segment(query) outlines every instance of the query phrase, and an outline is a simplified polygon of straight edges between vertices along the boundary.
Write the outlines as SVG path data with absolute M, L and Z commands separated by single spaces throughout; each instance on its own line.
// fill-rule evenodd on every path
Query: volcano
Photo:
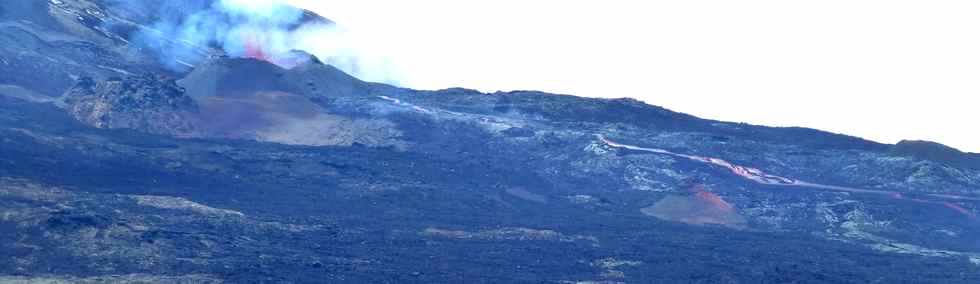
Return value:
M 980 283 L 980 190 L 980 156 L 929 142 L 905 142 L 895 146 L 812 129 L 769 127 L 704 119 L 629 99 L 596 99 L 529 91 L 485 93 L 468 89 L 418 90 L 360 80 L 297 48 L 287 35 L 308 23 L 332 22 L 297 8 L 222 10 L 222 0 L 140 1 L 76 0 L 0 0 L 0 256 L 0 283 L 37 283 L 704 283 L 776 282 L 781 283 Z M 220 38 L 214 27 L 255 27 L 266 33 Z M 184 34 L 188 27 L 201 27 L 200 33 Z M 206 19 L 219 25 L 197 25 Z

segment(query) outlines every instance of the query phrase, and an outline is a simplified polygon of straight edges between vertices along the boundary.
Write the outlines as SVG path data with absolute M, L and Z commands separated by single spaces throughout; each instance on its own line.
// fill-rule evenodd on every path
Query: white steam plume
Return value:
M 304 51 L 317 57 L 321 60 L 364 80 L 395 83 L 384 58 L 366 55 L 359 51 L 363 47 L 347 32 L 328 20 L 315 19 L 304 11 L 277 0 L 178 0 L 155 4 L 127 4 L 125 0 L 121 4 L 145 14 L 161 13 L 158 17 L 154 17 L 151 26 L 140 31 L 133 40 L 137 47 L 150 50 L 167 66 L 178 71 L 184 71 L 206 59 L 208 48 L 220 49 L 230 57 L 247 57 L 265 60 L 286 68 L 291 68 L 310 59 L 294 51 Z

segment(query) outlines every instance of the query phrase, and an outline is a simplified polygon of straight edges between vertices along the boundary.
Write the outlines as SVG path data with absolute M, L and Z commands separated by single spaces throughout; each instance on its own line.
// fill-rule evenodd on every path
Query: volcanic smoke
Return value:
M 207 59 L 211 50 L 219 50 L 227 56 L 264 60 L 288 69 L 311 59 L 308 53 L 297 53 L 296 50 L 317 49 L 309 45 L 313 38 L 330 37 L 336 28 L 334 24 L 325 19 L 312 17 L 304 11 L 276 0 L 264 1 L 238 0 L 178 0 L 161 2 L 157 4 L 135 3 L 141 1 L 121 1 L 118 5 L 126 5 L 131 9 L 144 10 L 157 9 L 163 11 L 161 18 L 148 27 L 144 28 L 131 39 L 134 46 L 153 51 L 161 62 L 177 71 L 182 71 Z M 323 58 L 330 58 L 333 54 L 323 54 Z M 298 58 L 297 54 L 304 54 L 306 58 Z

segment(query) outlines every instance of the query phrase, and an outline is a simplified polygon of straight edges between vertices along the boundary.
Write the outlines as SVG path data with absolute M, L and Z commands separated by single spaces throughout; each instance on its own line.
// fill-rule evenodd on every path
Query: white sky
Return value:
M 500 0 L 490 1 L 446 0 L 380 1 L 288 0 L 338 22 L 345 30 L 345 45 L 363 59 L 363 78 L 369 80 L 394 80 L 402 86 L 424 89 L 463 87 L 484 90 L 537 90 L 591 97 L 633 97 L 654 105 L 707 118 L 776 126 L 806 126 L 891 143 L 904 139 L 932 140 L 973 152 L 980 152 L 980 105 L 975 103 L 980 92 L 980 1 L 832 0 L 809 1 L 777 0 L 580 1 L 574 0 Z

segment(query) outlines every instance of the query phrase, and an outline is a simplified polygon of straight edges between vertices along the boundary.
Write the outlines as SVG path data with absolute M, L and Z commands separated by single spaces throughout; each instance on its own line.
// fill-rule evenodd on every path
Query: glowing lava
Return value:
M 269 62 L 286 69 L 290 69 L 299 65 L 313 61 L 312 55 L 304 52 L 292 50 L 288 51 L 281 48 L 277 49 L 270 46 L 277 46 L 279 45 L 269 44 L 270 39 L 258 32 L 251 32 L 242 34 L 242 52 L 241 57 L 254 59 Z
M 943 205 L 946 207 L 963 214 L 971 218 L 971 219 L 975 219 L 978 217 L 974 213 L 959 205 L 955 204 L 951 202 L 943 202 Z
M 262 45 L 260 40 L 253 34 L 249 34 L 251 35 L 246 35 L 243 41 L 244 43 L 244 57 L 266 61 L 270 61 L 266 51 Z
M 845 192 L 882 195 L 895 199 L 921 203 L 942 205 L 972 219 L 977 217 L 975 213 L 959 205 L 946 201 L 940 201 L 906 197 L 902 193 L 891 191 L 863 189 L 857 188 L 813 183 L 769 174 L 759 169 L 737 165 L 718 158 L 697 156 L 674 153 L 663 149 L 647 148 L 617 143 L 607 139 L 601 135 L 596 135 L 602 142 L 611 147 L 642 151 L 678 157 L 709 164 L 722 167 L 736 175 L 759 184 L 790 187 L 800 187 Z M 716 205 L 720 208 L 731 208 L 731 205 L 710 192 L 695 189 L 698 198 Z M 926 196 L 941 199 L 967 201 L 980 201 L 980 198 L 945 194 L 931 194 Z

